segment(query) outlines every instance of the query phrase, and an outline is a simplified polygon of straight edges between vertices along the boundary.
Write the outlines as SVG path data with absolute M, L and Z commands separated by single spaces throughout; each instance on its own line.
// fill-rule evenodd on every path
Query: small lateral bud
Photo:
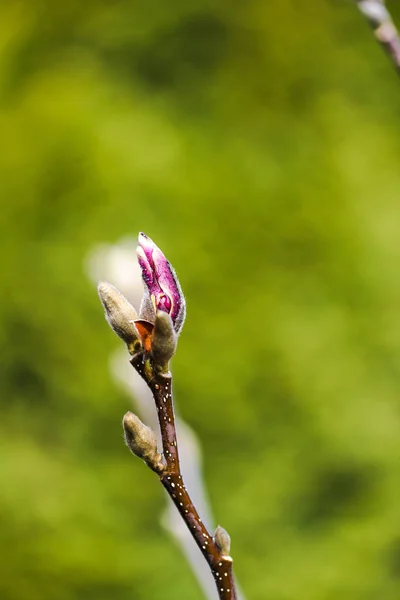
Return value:
M 171 359 L 175 352 L 177 344 L 177 335 L 175 332 L 171 318 L 167 313 L 161 310 L 157 310 L 152 337 L 151 348 L 152 354 L 155 364 L 163 369 L 167 366 L 170 359 Z
M 150 428 L 143 424 L 139 418 L 133 412 L 127 412 L 124 416 L 123 421 L 124 435 L 126 444 L 133 454 L 140 458 L 153 470 L 159 473 L 164 469 L 163 462 L 161 454 L 157 451 L 157 444 L 154 432 Z
M 113 330 L 126 344 L 130 353 L 133 354 L 139 350 L 140 344 L 133 321 L 137 318 L 137 314 L 134 308 L 126 298 L 112 285 L 106 282 L 101 282 L 98 286 L 98 294 L 105 310 L 105 316 L 110 326 Z
M 230 556 L 230 552 L 231 540 L 229 535 L 225 529 L 218 525 L 215 531 L 214 535 L 214 539 L 215 543 L 221 552 L 221 555 L 228 557 Z

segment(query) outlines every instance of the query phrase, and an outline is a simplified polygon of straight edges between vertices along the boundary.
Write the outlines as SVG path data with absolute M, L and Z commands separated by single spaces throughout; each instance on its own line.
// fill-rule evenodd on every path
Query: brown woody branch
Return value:
M 214 536 L 210 534 L 201 519 L 190 497 L 183 480 L 180 468 L 172 393 L 172 381 L 170 372 L 158 372 L 154 369 L 150 359 L 145 356 L 142 351 L 132 356 L 131 364 L 147 383 L 153 394 L 157 411 L 163 448 L 163 462 L 158 461 L 153 468 L 158 474 L 162 484 L 168 493 L 211 569 L 217 588 L 220 600 L 237 600 L 237 594 L 233 574 L 232 559 L 229 554 L 229 535 L 219 526 Z
M 379 42 L 391 59 L 398 73 L 400 74 L 400 39 L 398 31 L 386 6 L 384 0 L 355 0 L 360 11 L 368 21 L 374 33 L 375 38 Z

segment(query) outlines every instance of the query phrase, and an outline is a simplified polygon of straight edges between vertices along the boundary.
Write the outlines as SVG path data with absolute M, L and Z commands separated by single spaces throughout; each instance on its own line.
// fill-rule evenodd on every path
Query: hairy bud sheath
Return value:
M 177 336 L 175 332 L 171 318 L 166 312 L 159 310 L 156 315 L 151 345 L 153 358 L 156 365 L 161 367 L 162 369 L 167 367 L 169 360 L 171 359 L 175 352 L 177 344 Z
M 133 321 L 137 319 L 137 314 L 134 308 L 124 296 L 112 285 L 106 282 L 101 282 L 98 286 L 98 293 L 104 308 L 106 318 L 110 326 L 113 330 L 126 344 L 130 353 L 133 354 L 139 349 L 137 347 L 138 337 Z
M 215 531 L 214 536 L 214 540 L 216 544 L 220 550 L 222 555 L 228 557 L 230 556 L 231 540 L 229 535 L 225 529 L 218 525 Z
M 124 416 L 123 421 L 124 435 L 126 444 L 132 453 L 140 458 L 153 470 L 160 473 L 164 467 L 161 454 L 157 450 L 157 444 L 154 432 L 150 428 L 143 424 L 139 418 L 133 412 L 127 412 Z

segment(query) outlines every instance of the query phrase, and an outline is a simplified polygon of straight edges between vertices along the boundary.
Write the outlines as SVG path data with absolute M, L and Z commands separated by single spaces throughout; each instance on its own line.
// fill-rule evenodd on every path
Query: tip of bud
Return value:
M 143 460 L 153 470 L 159 473 L 164 469 L 163 461 L 161 455 L 157 450 L 157 444 L 154 432 L 150 428 L 143 424 L 139 418 L 133 412 L 127 412 L 123 418 L 123 423 L 125 442 L 131 452 Z
M 110 288 L 112 288 L 116 289 L 116 288 L 107 282 L 103 281 L 99 282 L 99 283 L 97 288 L 99 296 L 102 302 L 103 302 L 103 298 L 106 300 L 110 292 Z
M 215 531 L 214 535 L 214 539 L 215 543 L 221 552 L 222 555 L 228 557 L 230 556 L 231 540 L 229 535 L 225 529 L 218 525 Z
M 139 247 L 143 249 L 145 251 L 150 251 L 154 249 L 156 247 L 154 243 L 149 236 L 147 236 L 144 232 L 140 232 L 138 236 L 138 241 Z

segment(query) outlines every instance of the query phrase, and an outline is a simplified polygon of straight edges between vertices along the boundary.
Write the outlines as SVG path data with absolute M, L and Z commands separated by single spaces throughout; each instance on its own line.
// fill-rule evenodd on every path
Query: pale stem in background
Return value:
M 400 40 L 398 31 L 386 6 L 384 0 L 356 0 L 357 6 L 369 23 L 377 40 L 383 47 L 392 60 L 392 61 L 400 75 Z
M 104 279 L 113 281 L 123 295 L 135 305 L 139 305 L 143 291 L 140 269 L 135 259 L 136 240 L 126 239 L 115 245 L 100 245 L 91 252 L 86 263 L 88 275 L 94 283 Z M 196 505 L 203 516 L 203 521 L 210 530 L 215 528 L 212 514 L 201 472 L 201 450 L 194 431 L 177 415 L 176 423 L 179 439 L 181 469 L 187 486 Z M 218 600 L 218 594 L 215 589 L 215 583 L 207 564 L 199 553 L 195 542 L 172 502 L 166 493 L 167 508 L 161 519 L 162 524 L 175 539 L 188 561 L 207 600 Z M 115 379 L 129 394 L 135 406 L 135 410 L 156 434 L 160 443 L 158 419 L 150 389 L 140 377 L 132 377 L 132 368 L 126 358 L 126 351 L 116 351 L 111 360 L 111 371 Z M 238 600 L 246 600 L 242 592 L 238 589 Z

